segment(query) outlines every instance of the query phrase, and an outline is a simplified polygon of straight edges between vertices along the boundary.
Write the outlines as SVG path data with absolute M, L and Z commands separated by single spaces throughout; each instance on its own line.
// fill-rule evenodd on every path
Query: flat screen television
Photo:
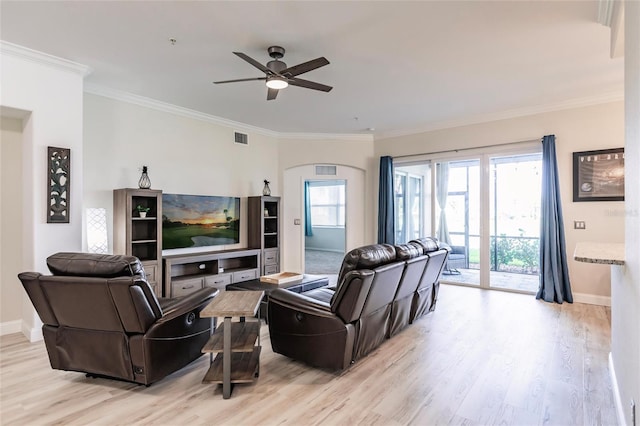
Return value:
M 235 244 L 239 243 L 240 197 L 206 196 L 174 194 L 162 194 L 162 208 L 163 212 L 162 223 L 162 250 Z

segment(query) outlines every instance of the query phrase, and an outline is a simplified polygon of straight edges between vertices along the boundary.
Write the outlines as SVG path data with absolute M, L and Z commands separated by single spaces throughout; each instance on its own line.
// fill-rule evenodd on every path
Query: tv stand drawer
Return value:
M 247 270 L 234 272 L 233 275 L 233 281 L 234 283 L 246 281 L 258 278 L 258 273 L 257 269 L 253 269 L 251 270 Z
M 175 280 L 172 282 L 171 297 L 179 297 L 187 295 L 202 288 L 203 284 L 203 280 L 200 276 L 196 278 Z
M 232 274 L 228 273 L 212 275 L 205 277 L 205 286 L 210 287 L 214 287 L 219 289 L 223 292 L 225 290 L 227 285 L 232 283 Z

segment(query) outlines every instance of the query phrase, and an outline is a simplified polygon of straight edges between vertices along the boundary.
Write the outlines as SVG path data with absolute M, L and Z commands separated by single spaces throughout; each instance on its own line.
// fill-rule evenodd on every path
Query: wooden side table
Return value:
M 223 292 L 214 298 L 200 313 L 201 317 L 211 317 L 213 331 L 216 317 L 223 317 L 224 321 L 214 332 L 201 351 L 210 354 L 210 367 L 202 382 L 222 384 L 224 400 L 230 398 L 233 383 L 251 383 L 259 375 L 260 337 L 260 320 L 254 321 L 246 321 L 247 317 L 255 317 L 265 292 L 259 291 L 239 291 L 237 292 Z M 238 317 L 240 322 L 232 322 L 232 317 Z M 214 360 L 213 353 L 217 353 Z

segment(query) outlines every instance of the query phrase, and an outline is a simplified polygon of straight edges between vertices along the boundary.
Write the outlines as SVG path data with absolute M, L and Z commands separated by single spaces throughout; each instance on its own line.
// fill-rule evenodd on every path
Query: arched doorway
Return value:
M 346 251 L 365 244 L 365 170 L 349 166 L 321 164 L 323 165 L 311 164 L 293 167 L 285 170 L 283 174 L 283 228 L 284 232 L 283 245 L 283 259 L 282 266 L 284 271 L 305 272 L 305 202 L 304 198 L 305 190 L 305 182 L 324 181 L 343 181 L 345 188 L 345 211 L 344 250 Z

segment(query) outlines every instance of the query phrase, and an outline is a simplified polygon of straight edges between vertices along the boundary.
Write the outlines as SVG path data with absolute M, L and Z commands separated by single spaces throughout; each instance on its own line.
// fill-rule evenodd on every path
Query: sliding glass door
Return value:
M 449 281 L 471 285 L 480 285 L 480 255 L 482 248 L 480 236 L 480 158 L 463 160 L 441 161 L 436 163 L 435 169 L 436 205 L 436 235 L 441 242 L 447 244 L 451 250 L 443 271 L 443 279 Z
M 403 243 L 420 236 L 434 236 L 450 247 L 450 253 L 441 278 L 444 282 L 514 291 L 533 292 L 537 291 L 540 221 L 541 154 L 537 143 L 520 150 L 499 151 L 489 149 L 474 156 L 439 157 L 408 166 L 400 164 L 395 166 L 396 243 Z
M 413 239 L 431 235 L 431 211 L 429 201 L 431 190 L 431 167 L 429 163 L 418 165 L 398 167 L 394 168 L 395 218 L 395 244 L 405 243 Z
M 490 287 L 535 292 L 538 287 L 541 186 L 542 161 L 540 153 L 528 154 L 490 157 L 490 241 L 489 245 L 490 257 Z

